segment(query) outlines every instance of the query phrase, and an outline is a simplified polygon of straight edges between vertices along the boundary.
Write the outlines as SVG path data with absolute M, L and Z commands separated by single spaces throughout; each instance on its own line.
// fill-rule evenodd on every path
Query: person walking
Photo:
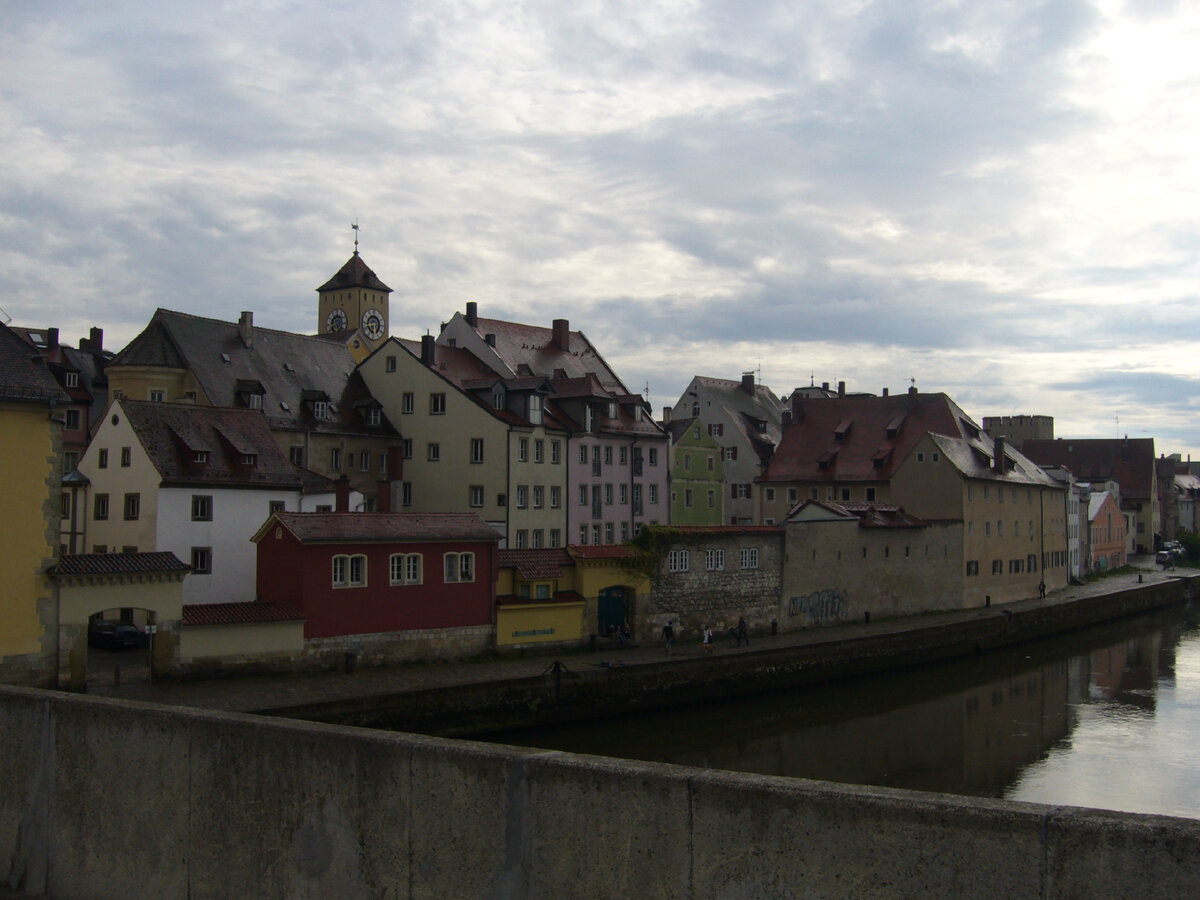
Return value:
M 744 643 L 748 647 L 749 643 L 747 626 L 744 617 L 739 616 L 737 624 L 734 630 L 736 641 L 735 646 L 740 646 Z
M 662 635 L 667 655 L 672 655 L 673 646 L 675 641 L 675 634 L 672 623 L 670 620 L 662 627 Z
M 702 646 L 703 650 L 706 654 L 710 654 L 714 651 L 713 632 L 707 625 L 703 627 L 703 633 Z

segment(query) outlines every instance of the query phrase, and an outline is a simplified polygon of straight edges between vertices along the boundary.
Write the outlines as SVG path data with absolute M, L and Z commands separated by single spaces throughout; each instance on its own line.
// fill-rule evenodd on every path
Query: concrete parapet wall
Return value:
M 180 709 L 0 686 L 0 729 L 8 743 L 0 759 L 0 837 L 6 886 L 34 895 L 195 900 L 252 895 L 265 898 L 620 897 L 736 898 L 741 897 L 1188 896 L 1200 881 L 1200 822 L 708 771 L 247 716 Z

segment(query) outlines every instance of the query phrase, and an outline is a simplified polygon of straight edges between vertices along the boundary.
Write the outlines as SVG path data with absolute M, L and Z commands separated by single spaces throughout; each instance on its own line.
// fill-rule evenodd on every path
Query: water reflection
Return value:
M 1180 609 L 961 663 L 728 703 L 716 703 L 664 714 L 504 735 L 496 740 L 539 747 L 758 773 L 1185 816 L 1200 818 L 1200 777 L 1190 752 L 1200 741 L 1200 635 L 1190 609 Z

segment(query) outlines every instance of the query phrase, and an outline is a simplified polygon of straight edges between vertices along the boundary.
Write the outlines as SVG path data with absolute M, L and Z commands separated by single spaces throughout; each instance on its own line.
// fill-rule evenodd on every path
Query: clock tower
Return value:
M 391 291 L 364 262 L 358 252 L 356 238 L 354 254 L 330 280 L 318 288 L 318 333 L 338 336 L 347 341 L 356 358 L 364 358 L 386 339 L 388 332 L 389 295 Z

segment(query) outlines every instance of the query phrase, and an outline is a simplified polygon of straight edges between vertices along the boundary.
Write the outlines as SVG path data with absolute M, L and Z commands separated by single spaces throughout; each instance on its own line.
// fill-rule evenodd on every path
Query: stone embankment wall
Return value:
M 709 771 L 185 709 L 0 686 L 0 728 L 6 748 L 0 756 L 0 872 L 7 872 L 0 884 L 34 895 L 105 898 L 361 898 L 619 896 L 701 898 L 822 896 L 829 898 L 1002 896 L 1006 897 L 1191 896 L 1200 880 L 1200 822 Z

